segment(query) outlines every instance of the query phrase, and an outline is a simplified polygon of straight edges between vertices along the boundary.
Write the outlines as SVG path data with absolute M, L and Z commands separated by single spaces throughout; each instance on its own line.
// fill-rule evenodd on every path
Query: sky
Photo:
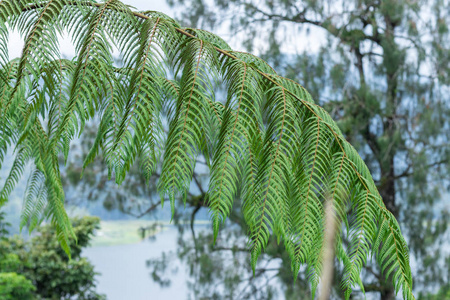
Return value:
M 165 0 L 122 0 L 123 3 L 130 5 L 136 8 L 135 10 L 153 10 L 161 12 L 173 17 L 173 13 L 170 7 L 166 4 Z M 13 31 L 15 32 L 10 33 L 8 46 L 9 52 L 9 59 L 20 57 L 24 43 L 24 37 L 21 37 L 17 31 Z M 71 58 L 75 55 L 74 47 L 69 38 L 67 36 L 60 38 L 60 46 L 61 54 L 66 57 Z

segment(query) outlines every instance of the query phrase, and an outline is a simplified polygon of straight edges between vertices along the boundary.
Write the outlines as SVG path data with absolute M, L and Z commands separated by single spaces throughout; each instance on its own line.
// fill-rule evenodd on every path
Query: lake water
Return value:
M 145 240 L 138 243 L 121 245 L 105 246 L 98 246 L 87 248 L 83 251 L 83 256 L 87 257 L 94 265 L 96 271 L 102 273 L 97 278 L 97 290 L 99 293 L 106 294 L 108 300 L 118 300 L 131 299 L 135 300 L 162 299 L 186 299 L 187 286 L 186 282 L 187 278 L 186 270 L 182 264 L 176 261 L 175 266 L 178 270 L 175 274 L 170 274 L 171 283 L 170 287 L 162 288 L 150 278 L 152 269 L 146 266 L 146 260 L 161 257 L 162 252 L 176 251 L 177 229 L 173 226 L 168 226 L 167 229 L 157 234 L 155 240 Z

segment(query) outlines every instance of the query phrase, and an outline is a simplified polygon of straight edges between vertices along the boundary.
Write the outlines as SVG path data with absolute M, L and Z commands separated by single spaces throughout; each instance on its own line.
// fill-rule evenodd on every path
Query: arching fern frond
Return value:
M 173 211 L 176 199 L 185 198 L 192 178 L 197 157 L 203 155 L 211 172 L 207 200 L 210 209 L 215 239 L 221 225 L 230 213 L 235 197 L 241 197 L 243 214 L 249 230 L 249 248 L 253 269 L 271 234 L 283 242 L 291 258 L 294 277 L 298 273 L 301 265 L 306 263 L 308 277 L 315 292 L 322 271 L 324 239 L 324 201 L 332 199 L 338 226 L 336 256 L 344 266 L 342 286 L 348 299 L 354 285 L 361 285 L 360 273 L 369 256 L 374 253 L 386 276 L 392 279 L 397 291 L 402 287 L 404 299 L 413 299 L 408 250 L 397 221 L 385 207 L 367 167 L 357 152 L 346 140 L 328 113 L 314 102 L 309 93 L 299 84 L 280 76 L 264 61 L 251 54 L 233 51 L 224 40 L 209 32 L 193 28 L 184 29 L 175 21 L 160 12 L 135 12 L 117 0 L 108 0 L 100 2 L 55 0 L 37 1 L 0 1 L 0 163 L 9 147 L 15 145 L 16 155 L 11 174 L 1 192 L 2 199 L 6 200 L 28 161 L 34 162 L 35 168 L 27 187 L 21 225 L 29 224 L 31 230 L 44 218 L 51 217 L 63 247 L 68 251 L 68 236 L 73 234 L 64 207 L 64 196 L 59 171 L 59 157 L 68 158 L 70 141 L 82 132 L 86 121 L 99 120 L 99 129 L 94 143 L 84 162 L 84 168 L 102 152 L 110 175 L 120 184 L 135 160 L 139 159 L 144 176 L 149 179 L 160 162 L 162 166 L 158 187 L 162 198 L 169 197 Z M 20 60 L 7 61 L 7 31 L 16 29 L 25 35 L 24 49 Z M 70 34 L 77 52 L 74 61 L 60 59 L 57 36 L 64 31 Z M 216 101 L 214 88 L 217 82 L 223 82 L 226 88 L 226 101 Z M 114 63 L 113 49 L 120 51 L 121 64 Z M 350 243 L 343 247 L 341 235 L 347 235 Z
M 201 150 L 205 150 L 206 114 L 211 111 L 208 109 L 212 90 L 211 77 L 217 64 L 217 60 L 215 52 L 212 46 L 203 40 L 188 38 L 181 42 L 179 46 L 181 48 L 178 62 L 180 70 L 182 68 L 182 76 L 180 84 L 180 93 L 177 102 L 176 114 L 171 123 L 166 145 L 164 158 L 159 185 L 160 192 L 162 196 L 166 195 L 170 199 L 172 210 L 174 209 L 174 202 L 176 197 L 180 196 L 185 199 L 193 173 L 195 165 L 195 161 Z
M 245 62 L 237 61 L 232 61 L 229 63 L 223 62 L 224 67 L 222 71 L 226 76 L 225 79 L 228 86 L 228 97 L 221 122 L 221 126 L 218 138 L 218 142 L 213 157 L 213 165 L 211 169 L 211 175 L 208 194 L 209 200 L 209 205 L 212 211 L 212 218 L 214 230 L 214 236 L 217 237 L 219 226 L 229 214 L 238 188 L 237 184 L 239 171 L 246 163 L 247 153 L 246 141 L 248 136 L 252 136 L 258 131 L 259 105 L 262 95 L 262 91 L 257 82 L 257 74 Z
M 44 218 L 46 214 L 46 209 L 45 209 L 47 197 L 47 190 L 45 184 L 45 176 L 39 169 L 35 169 L 29 177 L 26 189 L 24 200 L 20 225 L 21 229 L 30 221 L 29 225 L 29 229 L 30 233 L 38 225 L 39 225 Z

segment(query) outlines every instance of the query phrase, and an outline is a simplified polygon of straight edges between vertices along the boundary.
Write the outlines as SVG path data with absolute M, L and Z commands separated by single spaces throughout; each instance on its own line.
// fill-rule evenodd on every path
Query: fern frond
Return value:
M 42 221 L 45 210 L 45 204 L 47 200 L 47 192 L 45 184 L 45 176 L 39 169 L 35 169 L 30 176 L 27 184 L 23 206 L 21 216 L 20 226 L 20 230 L 29 223 L 29 233 Z
M 228 85 L 228 99 L 225 106 L 218 138 L 218 143 L 214 154 L 208 193 L 209 201 L 209 206 L 211 210 L 215 239 L 217 235 L 220 223 L 224 222 L 225 218 L 229 215 L 237 190 L 239 170 L 245 165 L 245 161 L 247 148 L 247 136 L 257 131 L 259 124 L 254 121 L 261 118 L 258 106 L 255 106 L 255 102 L 260 102 L 262 92 L 256 81 L 256 73 L 245 63 L 232 61 L 228 64 L 224 63 L 225 68 L 224 70 L 226 81 Z
M 176 116 L 171 122 L 165 150 L 164 160 L 159 183 L 159 187 L 162 198 L 166 195 L 170 199 L 172 210 L 174 209 L 174 205 L 175 197 L 180 196 L 185 199 L 189 184 L 192 177 L 195 164 L 195 160 L 200 151 L 200 145 L 205 138 L 204 131 L 207 108 L 212 89 L 210 77 L 217 65 L 214 49 L 206 42 L 196 39 L 189 39 L 184 42 L 186 44 L 182 52 L 180 52 L 180 59 L 179 64 L 183 66 L 183 70 L 180 87 L 180 94 L 178 98 Z
M 6 201 L 24 172 L 25 165 L 29 157 L 29 149 L 26 147 L 22 147 L 18 152 L 15 158 L 8 176 L 6 180 L 0 193 L 0 206 Z
M 186 31 L 187 32 L 204 41 L 206 41 L 210 43 L 214 46 L 227 51 L 232 50 L 231 48 L 223 39 L 216 35 L 212 34 L 212 33 L 205 30 L 191 28 L 187 28 Z
M 0 68 L 4 67 L 9 61 L 8 48 L 8 34 L 9 36 L 8 26 L 13 27 L 16 21 L 17 17 L 21 14 L 22 10 L 25 5 L 25 1 L 21 0 L 1 0 L 0 3 Z
M 101 99 L 105 94 L 108 88 L 109 76 L 112 69 L 112 47 L 107 38 L 106 33 L 109 29 L 108 24 L 116 22 L 117 13 L 113 10 L 117 8 L 121 9 L 125 6 L 119 1 L 113 0 L 109 0 L 94 10 L 90 12 L 91 16 L 87 24 L 81 24 L 73 33 L 75 37 L 80 37 L 75 47 L 79 51 L 77 66 L 73 74 L 72 85 L 70 89 L 70 98 L 65 108 L 61 122 L 58 129 L 55 142 L 58 142 L 63 133 L 69 131 L 74 133 L 78 131 L 78 122 L 82 123 L 80 130 L 83 129 L 86 119 L 93 116 L 95 111 L 99 108 Z M 78 117 L 76 119 L 72 118 L 74 114 Z M 122 26 L 124 22 L 118 22 Z
M 261 156 L 257 175 L 255 181 L 256 186 L 255 190 L 252 215 L 255 220 L 255 226 L 250 226 L 251 236 L 251 242 L 252 264 L 255 269 L 257 258 L 267 243 L 272 230 L 276 228 L 280 236 L 286 238 L 286 231 L 290 231 L 290 228 L 285 228 L 281 222 L 287 218 L 289 205 L 285 185 L 288 179 L 283 176 L 286 174 L 285 170 L 289 170 L 293 164 L 293 158 L 296 151 L 296 146 L 294 141 L 298 140 L 298 125 L 292 97 L 290 97 L 284 87 L 274 86 L 264 92 L 269 95 L 266 103 L 265 112 L 269 121 L 260 155 Z
M 336 255 L 345 268 L 341 286 L 348 298 L 355 285 L 362 286 L 360 272 L 369 255 L 375 254 L 385 276 L 391 278 L 397 291 L 402 287 L 404 299 L 413 299 L 412 280 L 407 247 L 396 220 L 386 208 L 367 167 L 357 152 L 346 140 L 328 113 L 314 102 L 310 94 L 298 83 L 280 76 L 265 62 L 252 54 L 233 51 L 223 39 L 203 30 L 182 27 L 164 14 L 152 11 L 134 12 L 118 0 L 86 1 L 48 0 L 43 1 L 0 1 L 0 164 L 9 146 L 15 145 L 17 150 L 14 165 L 0 195 L 4 203 L 19 178 L 27 161 L 33 161 L 36 168 L 29 181 L 24 203 L 21 226 L 29 224 L 31 230 L 44 218 L 51 218 L 64 249 L 68 251 L 68 239 L 73 233 L 64 208 L 64 193 L 60 179 L 58 158 L 61 154 L 67 161 L 70 143 L 83 129 L 88 120 L 99 119 L 99 127 L 94 144 L 84 161 L 84 168 L 102 153 L 106 161 L 108 172 L 120 184 L 137 158 L 147 180 L 162 160 L 162 169 L 157 188 L 162 198 L 168 197 L 173 211 L 176 198 L 185 198 L 194 172 L 197 156 L 203 156 L 209 168 L 210 178 L 207 197 L 215 238 L 221 225 L 230 213 L 235 197 L 241 197 L 243 215 L 249 229 L 249 248 L 253 269 L 271 234 L 283 242 L 291 259 L 294 277 L 304 263 L 313 292 L 317 287 L 322 269 L 324 248 L 324 201 L 332 199 L 337 224 Z M 17 30 L 27 36 L 21 59 L 8 62 L 6 40 L 8 30 Z M 57 36 L 62 32 L 69 32 L 76 47 L 77 55 L 73 61 L 60 59 Z M 214 85 L 222 80 L 227 88 L 226 103 L 216 102 Z M 112 50 L 119 49 L 122 64 L 117 66 L 112 57 Z M 350 242 L 347 248 L 342 246 L 341 234 L 346 234 Z M 167 123 L 169 128 L 167 135 L 163 130 Z
M 160 94 L 160 77 L 165 77 L 165 72 L 158 62 L 163 48 L 157 45 L 161 45 L 167 30 L 164 20 L 158 18 L 144 21 L 140 30 L 141 34 L 135 53 L 131 55 L 132 58 L 133 70 L 130 76 L 130 82 L 126 94 L 126 98 L 121 119 L 118 123 L 117 132 L 115 136 L 111 152 L 107 154 L 114 157 L 120 157 L 121 153 L 126 153 L 127 155 L 125 159 L 116 160 L 115 166 L 116 172 L 116 182 L 120 183 L 132 164 L 139 151 L 144 158 L 144 174 L 149 178 L 155 167 L 159 157 L 156 149 L 156 145 L 158 138 L 161 134 L 162 128 L 159 114 L 162 106 L 161 102 L 162 98 Z
M 402 288 L 403 298 L 408 300 L 414 298 L 412 291 L 412 277 L 410 268 L 409 251 L 405 241 L 400 232 L 398 224 L 394 217 L 388 211 L 383 211 L 381 215 L 382 220 L 373 247 L 376 251 L 377 259 L 387 279 L 391 273 L 393 275 L 393 280 L 396 293 Z

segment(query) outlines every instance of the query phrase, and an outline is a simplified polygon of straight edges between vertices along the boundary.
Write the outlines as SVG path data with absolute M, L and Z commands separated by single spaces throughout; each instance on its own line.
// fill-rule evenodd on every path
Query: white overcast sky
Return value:
M 153 10 L 162 12 L 170 16 L 173 16 L 173 13 L 169 6 L 166 4 L 165 0 L 122 0 L 123 3 L 130 5 L 136 8 L 136 10 Z M 24 43 L 24 38 L 19 35 L 16 30 L 9 35 L 9 59 L 20 57 Z M 60 48 L 62 55 L 70 58 L 74 56 L 74 48 L 69 38 L 68 37 L 60 39 Z
M 299 33 L 297 28 L 292 27 L 293 32 L 295 29 L 295 34 L 290 35 L 291 37 L 283 46 L 283 52 L 290 54 L 298 54 L 306 50 L 310 52 L 317 52 L 320 46 L 325 40 L 325 33 L 321 30 L 310 27 L 310 33 L 306 35 L 304 29 Z M 123 3 L 130 5 L 136 8 L 136 10 L 153 10 L 162 12 L 168 15 L 168 16 L 176 18 L 175 13 L 166 3 L 165 0 L 122 0 Z M 9 35 L 9 59 L 20 57 L 22 50 L 24 37 L 21 37 L 16 30 Z M 234 36 L 233 37 L 229 34 L 226 26 L 223 26 L 214 32 L 223 38 L 234 50 L 240 50 L 238 37 Z M 67 36 L 60 39 L 60 48 L 62 56 L 66 58 L 72 58 L 75 54 L 74 47 Z M 262 40 L 260 44 L 263 46 L 266 44 Z M 254 54 L 258 55 L 258 49 L 256 49 Z

